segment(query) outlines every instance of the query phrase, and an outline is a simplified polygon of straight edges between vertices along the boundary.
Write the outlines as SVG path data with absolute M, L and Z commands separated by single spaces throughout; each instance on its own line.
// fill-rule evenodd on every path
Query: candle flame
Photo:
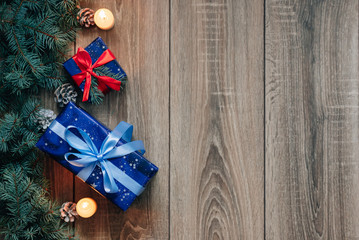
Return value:
M 107 19 L 107 16 L 104 10 L 100 10 L 99 14 L 100 18 L 104 20 Z

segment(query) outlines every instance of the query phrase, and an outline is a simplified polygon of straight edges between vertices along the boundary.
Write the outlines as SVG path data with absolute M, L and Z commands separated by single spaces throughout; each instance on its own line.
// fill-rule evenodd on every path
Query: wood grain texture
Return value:
M 343 1 L 339 0 L 314 0 L 310 1 L 294 0 L 266 0 L 266 48 L 265 55 L 266 71 L 266 187 L 266 239 L 359 239 L 359 190 L 357 186 L 359 178 L 358 141 L 358 114 L 359 100 L 358 89 L 359 85 L 358 70 L 358 0 Z
M 208 0 L 172 0 L 171 5 L 171 71 L 170 120 L 171 152 L 170 175 L 171 180 L 170 193 L 170 234 L 172 239 L 262 239 L 264 234 L 264 187 L 264 156 L 263 121 L 264 115 L 263 48 L 264 34 L 263 17 L 263 1 Z
M 85 196 L 91 196 L 96 200 L 99 206 L 99 210 L 93 218 L 79 220 L 76 225 L 76 229 L 81 239 L 168 239 L 168 215 L 169 208 L 168 195 L 169 135 L 169 103 L 168 99 L 169 93 L 169 77 L 168 73 L 169 65 L 169 23 L 168 2 L 156 0 L 146 1 L 116 1 L 94 1 L 82 2 L 82 6 L 87 6 L 95 10 L 104 7 L 111 9 L 114 13 L 116 21 L 114 28 L 109 31 L 103 31 L 96 28 L 85 30 L 80 33 L 76 43 L 77 47 L 86 46 L 98 36 L 102 37 L 128 75 L 128 83 L 125 90 L 120 93 L 113 91 L 107 95 L 103 104 L 98 106 L 83 105 L 93 116 L 112 129 L 121 121 L 126 121 L 134 125 L 134 139 L 143 139 L 146 150 L 146 157 L 160 168 L 159 173 L 150 183 L 143 194 L 136 200 L 129 210 L 125 212 L 92 190 L 80 180 L 76 179 L 75 190 L 75 197 L 76 201 Z
M 47 174 L 51 181 L 53 197 L 61 201 L 92 197 L 98 202 L 99 210 L 91 219 L 78 219 L 75 228 L 81 240 L 115 239 L 253 239 L 282 240 L 359 239 L 359 156 L 359 91 L 358 38 L 359 8 L 357 0 L 119 0 L 86 0 L 80 5 L 96 9 L 106 7 L 113 11 L 116 21 L 114 29 L 104 32 L 95 27 L 81 31 L 75 45 L 84 47 L 100 35 L 117 57 L 129 77 L 129 83 L 123 92 L 110 92 L 101 106 L 81 105 L 109 128 L 114 128 L 122 119 L 135 125 L 134 138 L 144 140 L 147 158 L 159 166 L 159 173 L 128 211 L 124 212 L 78 180 L 73 181 L 73 175 L 55 162 L 47 161 Z M 42 95 L 48 108 L 56 109 L 50 93 Z

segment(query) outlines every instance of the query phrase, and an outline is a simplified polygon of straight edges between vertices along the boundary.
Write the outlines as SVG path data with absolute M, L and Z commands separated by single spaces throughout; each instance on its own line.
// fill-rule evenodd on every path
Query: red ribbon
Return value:
M 108 87 L 117 91 L 120 90 L 121 81 L 115 79 L 107 76 L 100 76 L 93 72 L 93 69 L 103 65 L 115 59 L 115 57 L 112 52 L 108 49 L 101 54 L 97 61 L 93 64 L 90 56 L 88 52 L 84 49 L 80 47 L 77 53 L 73 58 L 73 59 L 80 69 L 82 71 L 78 74 L 71 76 L 79 87 L 85 78 L 85 83 L 83 95 L 83 101 L 87 101 L 89 97 L 89 93 L 91 85 L 91 75 L 98 79 L 98 89 L 105 93 L 108 89 Z

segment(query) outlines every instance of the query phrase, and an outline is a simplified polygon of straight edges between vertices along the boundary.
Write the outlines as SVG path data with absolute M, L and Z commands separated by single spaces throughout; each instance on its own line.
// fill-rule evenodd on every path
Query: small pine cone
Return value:
M 45 131 L 49 126 L 54 119 L 56 118 L 56 114 L 51 110 L 42 108 L 38 111 L 37 118 L 36 120 L 39 125 L 39 127 L 41 131 Z
M 60 107 L 62 107 L 66 105 L 71 101 L 76 102 L 76 98 L 78 95 L 74 87 L 69 83 L 65 83 L 56 89 L 54 93 L 55 95 L 54 101 L 58 103 Z
M 61 219 L 62 219 L 66 222 L 74 222 L 75 219 L 78 215 L 76 211 L 76 203 L 70 202 L 67 202 L 63 203 L 60 209 Z
M 89 27 L 95 24 L 94 21 L 94 10 L 93 10 L 89 8 L 84 8 L 80 9 L 77 15 L 77 20 L 80 25 L 80 26 L 84 26 L 88 28 Z

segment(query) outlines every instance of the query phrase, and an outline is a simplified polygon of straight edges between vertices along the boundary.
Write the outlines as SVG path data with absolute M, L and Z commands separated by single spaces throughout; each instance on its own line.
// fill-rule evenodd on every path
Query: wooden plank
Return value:
M 325 0 L 321 1 L 283 0 L 266 0 L 266 48 L 265 55 L 266 71 L 266 188 L 266 239 L 359 239 L 359 191 L 357 184 L 359 179 L 358 140 L 359 75 L 358 70 L 358 0 Z
M 74 178 L 73 174 L 49 156 L 43 157 L 45 164 L 45 175 L 49 182 L 50 192 L 52 199 L 57 201 L 60 205 L 65 202 L 72 202 L 74 198 L 73 191 Z
M 84 29 L 79 35 L 77 42 L 77 47 L 84 47 L 98 36 L 102 37 L 128 75 L 129 79 L 125 91 L 119 92 L 112 91 L 107 95 L 103 104 L 98 106 L 82 105 L 87 110 L 96 118 L 112 129 L 121 121 L 126 121 L 134 125 L 134 138 L 143 140 L 147 151 L 145 156 L 159 167 L 159 172 L 144 192 L 134 203 L 128 211 L 124 212 L 91 189 L 83 182 L 76 180 L 75 189 L 75 200 L 88 196 L 92 197 L 97 201 L 99 209 L 95 216 L 89 219 L 80 219 L 76 225 L 76 229 L 81 239 L 141 239 L 145 238 L 154 239 L 168 239 L 169 219 L 169 194 L 168 189 L 169 171 L 169 102 L 169 77 L 168 73 L 169 65 L 169 9 L 168 2 L 158 0 L 142 1 L 112 1 L 82 1 L 81 6 L 86 6 L 96 10 L 103 7 L 108 8 L 113 12 L 116 20 L 114 28 L 109 31 L 103 31 L 96 28 Z
M 172 239 L 263 239 L 264 233 L 264 117 L 263 44 L 264 38 L 263 13 L 264 3 L 260 0 L 245 1 L 227 0 L 173 0 L 171 4 L 171 58 L 170 133 L 171 137 L 170 190 L 170 234 Z

